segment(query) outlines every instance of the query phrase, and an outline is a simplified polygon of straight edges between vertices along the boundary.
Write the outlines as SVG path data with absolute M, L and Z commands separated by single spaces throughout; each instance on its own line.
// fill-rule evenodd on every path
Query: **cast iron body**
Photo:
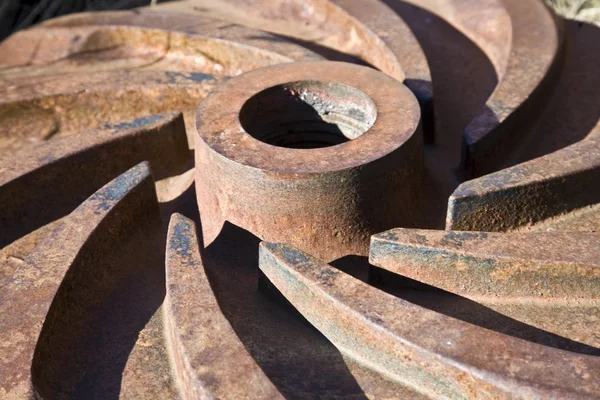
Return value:
M 501 399 L 600 398 L 600 101 L 600 29 L 591 25 L 557 20 L 540 0 L 187 0 L 133 11 L 77 14 L 52 20 L 7 38 L 0 49 L 0 398 L 232 398 L 400 398 Z

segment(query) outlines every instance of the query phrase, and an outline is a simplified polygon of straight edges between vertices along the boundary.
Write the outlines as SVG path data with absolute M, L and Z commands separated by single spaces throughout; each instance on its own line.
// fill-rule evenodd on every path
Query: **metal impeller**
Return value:
M 133 11 L 78 14 L 59 18 L 17 33 L 0 44 L 0 302 L 0 398 L 379 398 L 600 398 L 600 176 L 599 27 L 556 19 L 540 0 L 186 0 Z

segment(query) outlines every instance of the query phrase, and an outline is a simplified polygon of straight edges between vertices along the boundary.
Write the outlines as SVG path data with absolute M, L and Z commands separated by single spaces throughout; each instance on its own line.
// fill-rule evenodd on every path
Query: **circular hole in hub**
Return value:
M 364 93 L 350 86 L 333 82 L 309 81 L 297 81 L 274 86 L 257 93 L 245 102 L 241 109 L 239 116 L 240 123 L 247 133 L 259 140 L 268 144 L 281 147 L 301 149 L 321 148 L 337 145 L 359 137 L 374 125 L 377 115 L 375 103 Z

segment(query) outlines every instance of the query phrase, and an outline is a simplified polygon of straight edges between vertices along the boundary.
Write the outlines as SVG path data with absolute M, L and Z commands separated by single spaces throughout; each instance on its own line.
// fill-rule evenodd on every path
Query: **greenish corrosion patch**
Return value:
M 147 116 L 140 118 L 135 119 L 132 121 L 127 121 L 114 124 L 108 124 L 104 125 L 103 129 L 114 130 L 113 134 L 117 134 L 122 130 L 138 129 L 150 125 L 154 124 L 160 121 L 165 119 L 165 114 L 155 114 L 153 115 Z
M 488 238 L 488 234 L 484 232 L 464 232 L 450 231 L 444 235 L 443 239 L 440 241 L 440 245 L 444 246 L 449 245 L 454 245 L 460 247 L 462 246 L 464 241 L 476 240 L 480 240 Z
M 168 79 L 168 84 L 174 85 L 180 80 L 190 80 L 194 82 L 200 82 L 208 80 L 215 80 L 215 77 L 213 75 L 196 72 L 186 73 L 170 71 L 165 73 Z
M 356 299 L 346 298 L 341 287 L 336 287 L 336 292 L 342 292 L 341 295 L 334 295 L 328 291 L 331 277 L 340 276 L 347 280 L 355 280 L 325 264 L 309 258 L 291 246 L 262 242 L 260 252 L 260 268 L 271 281 L 297 310 L 329 340 L 344 353 L 359 362 L 367 361 L 378 368 L 384 370 L 400 382 L 422 393 L 442 395 L 448 398 L 463 399 L 467 397 L 458 391 L 453 381 L 436 375 L 419 366 L 422 357 L 417 353 L 414 361 L 406 362 L 391 355 L 386 344 L 375 343 L 367 337 L 380 337 L 382 341 L 392 341 L 395 346 L 406 348 L 402 341 L 406 340 L 387 328 L 385 319 L 377 309 L 376 304 L 372 304 L 364 310 L 358 311 L 353 303 Z M 316 269 L 316 275 L 320 281 L 316 282 L 308 276 L 303 275 L 301 269 Z M 370 332 L 366 338 L 358 332 Z M 367 290 L 377 291 L 377 289 L 369 287 Z M 345 321 L 357 321 L 350 325 Z M 299 280 L 297 275 L 305 277 Z M 288 264 L 289 259 L 294 263 Z
M 408 257 L 429 268 L 444 268 L 449 265 L 455 265 L 460 262 L 465 263 L 471 268 L 475 268 L 480 271 L 493 272 L 498 265 L 498 260 L 491 258 L 481 257 L 462 254 L 458 254 L 455 252 L 437 248 L 416 246 L 386 242 L 377 242 L 372 247 L 372 253 L 375 262 L 388 257 L 395 257 L 398 263 L 402 263 L 402 258 Z
M 382 240 L 394 241 L 398 241 L 398 236 L 395 230 L 391 230 L 380 233 L 373 237 Z
M 192 222 L 180 216 L 173 216 L 175 223 L 172 227 L 169 238 L 169 248 L 183 258 L 181 261 L 182 264 L 190 264 L 192 255 L 192 245 L 189 240 L 194 240 L 195 234 Z
M 292 265 L 297 266 L 303 264 L 310 263 L 311 261 L 308 257 L 303 254 L 295 249 L 287 245 L 283 244 L 277 244 L 270 243 L 266 244 L 270 251 L 278 253 L 284 258 L 286 262 Z
M 125 195 L 141 182 L 150 176 L 150 167 L 148 162 L 143 162 L 138 164 L 126 172 L 118 176 L 106 186 L 95 193 L 88 199 L 96 203 L 95 215 L 99 215 L 109 210 L 114 203 L 124 198 Z

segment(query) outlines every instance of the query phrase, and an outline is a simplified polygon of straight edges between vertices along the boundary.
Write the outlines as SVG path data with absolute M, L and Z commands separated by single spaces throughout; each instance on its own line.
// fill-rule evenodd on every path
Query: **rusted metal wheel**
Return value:
M 79 14 L 56 19 L 17 33 L 0 44 L 0 398 L 350 398 L 541 398 L 600 398 L 600 106 L 600 30 L 592 25 L 557 20 L 540 0 L 208 0 L 188 0 L 135 11 Z

